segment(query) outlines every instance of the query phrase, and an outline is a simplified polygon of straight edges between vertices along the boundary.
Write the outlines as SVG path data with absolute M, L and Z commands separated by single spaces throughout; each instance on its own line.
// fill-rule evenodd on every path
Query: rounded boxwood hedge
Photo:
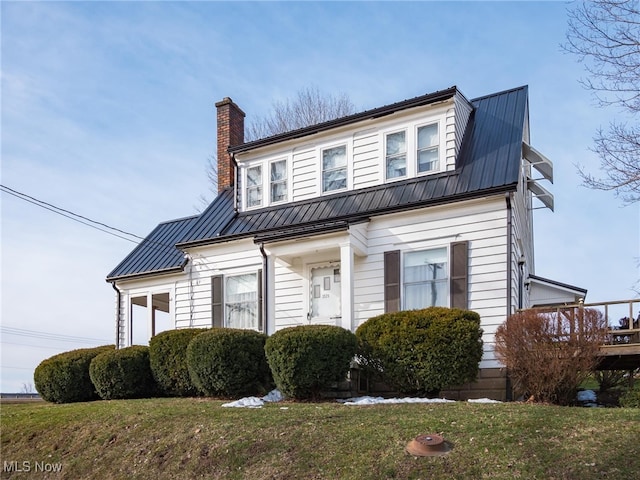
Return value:
M 130 347 L 104 352 L 96 356 L 91 362 L 89 370 L 91 379 L 100 397 L 105 400 L 118 399 L 145 398 L 153 396 L 156 391 L 156 385 L 151 370 L 149 360 L 149 346 L 134 345 Z
M 356 352 L 356 336 L 351 332 L 338 326 L 316 325 L 306 325 L 287 328 L 278 331 L 268 338 L 265 349 L 268 361 L 277 387 L 285 396 L 298 399 L 319 398 L 322 390 L 328 388 L 334 383 L 345 379 Z
M 187 348 L 190 341 L 196 336 L 208 330 L 207 329 L 197 328 L 189 328 L 185 329 L 163 331 L 151 338 L 149 348 L 150 366 L 155 380 L 162 394 L 170 396 L 186 397 L 198 395 L 198 391 L 190 377 L 187 362 Z
M 267 335 L 250 330 L 223 328 L 215 328 L 194 337 L 189 344 L 187 350 L 187 364 L 192 381 L 199 391 L 209 396 L 229 397 L 262 393 L 266 393 L 272 384 L 271 376 L 265 355 L 264 347 Z
M 436 395 L 445 387 L 463 384 L 475 380 L 483 351 L 482 334 L 479 315 L 472 311 L 439 307 L 431 307 L 424 309 L 389 313 L 370 318 L 356 330 L 359 358 L 366 370 L 380 374 L 384 381 L 402 393 Z
M 90 378 L 89 369 L 92 358 L 106 351 L 115 350 L 115 345 L 108 345 L 93 348 L 79 349 L 58 354 L 42 361 L 36 368 L 34 374 L 35 388 L 44 400 L 55 403 L 66 403 L 88 401 L 100 399 Z

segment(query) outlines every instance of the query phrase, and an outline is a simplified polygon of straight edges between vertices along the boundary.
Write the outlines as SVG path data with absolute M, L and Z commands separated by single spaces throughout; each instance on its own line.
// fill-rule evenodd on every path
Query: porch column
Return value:
M 154 334 L 155 326 L 155 310 L 153 304 L 153 294 L 148 291 L 146 300 L 147 304 L 147 312 L 148 328 L 147 333 L 149 341 Z
M 341 279 L 341 326 L 346 329 L 353 331 L 353 314 L 354 310 L 353 305 L 354 301 L 353 296 L 353 284 L 354 256 L 353 248 L 350 242 L 340 243 Z
M 264 283 L 263 288 L 264 302 L 266 303 L 264 311 L 265 316 L 264 320 L 264 330 L 267 335 L 272 335 L 275 331 L 275 255 L 268 251 L 266 251 L 267 256 L 264 267 Z

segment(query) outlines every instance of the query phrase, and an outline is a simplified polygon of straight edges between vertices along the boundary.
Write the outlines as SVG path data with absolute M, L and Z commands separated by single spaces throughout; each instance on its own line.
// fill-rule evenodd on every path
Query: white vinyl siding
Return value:
M 377 131 L 369 131 L 365 132 L 360 132 L 353 137 L 353 188 L 356 189 L 369 187 L 381 184 L 383 180 L 383 176 L 379 166 L 379 143 Z
M 216 275 L 238 275 L 256 272 L 262 268 L 263 260 L 258 247 L 250 240 L 242 240 L 230 244 L 214 245 L 196 250 L 191 253 L 192 259 L 187 266 L 179 282 L 176 282 L 176 328 L 203 327 L 207 328 L 212 326 L 212 291 L 211 278 Z
M 374 219 L 368 224 L 368 256 L 360 258 L 356 256 L 354 280 L 354 327 L 358 326 L 370 317 L 384 313 L 383 252 L 392 250 L 411 251 L 445 247 L 456 241 L 469 241 L 469 278 L 468 282 L 469 309 L 480 314 L 484 333 L 483 338 L 486 348 L 481 367 L 486 368 L 499 366 L 493 354 L 493 336 L 496 328 L 506 319 L 507 253 L 506 207 L 504 197 L 493 200 L 464 202 L 454 205 L 425 209 L 411 213 L 391 215 Z
M 293 152 L 292 161 L 292 201 L 298 201 L 312 198 L 319 195 L 318 186 L 318 161 L 317 151 L 313 148 L 305 148 Z

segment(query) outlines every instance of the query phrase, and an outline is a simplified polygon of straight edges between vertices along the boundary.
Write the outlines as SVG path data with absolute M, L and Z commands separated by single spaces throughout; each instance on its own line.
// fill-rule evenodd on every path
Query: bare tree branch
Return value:
M 581 84 L 593 93 L 599 107 L 618 106 L 632 119 L 628 122 L 612 122 L 606 132 L 600 128 L 595 135 L 593 151 L 598 155 L 603 176 L 598 177 L 588 172 L 581 166 L 577 166 L 584 185 L 594 189 L 614 191 L 626 203 L 640 202 L 640 129 L 637 123 L 637 115 L 640 110 L 640 3 L 636 0 L 596 0 L 578 3 L 568 14 L 567 43 L 563 45 L 564 50 L 576 55 L 588 74 L 588 78 L 580 80 Z
M 343 93 L 336 95 L 324 94 L 316 86 L 300 89 L 294 98 L 283 101 L 277 101 L 272 104 L 272 111 L 269 115 L 255 119 L 246 130 L 245 136 L 247 141 L 254 140 L 283 133 L 345 116 L 354 113 L 355 107 L 347 95 Z

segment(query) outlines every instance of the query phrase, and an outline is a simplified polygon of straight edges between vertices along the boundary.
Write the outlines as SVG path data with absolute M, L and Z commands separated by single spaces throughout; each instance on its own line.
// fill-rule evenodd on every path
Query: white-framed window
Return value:
M 327 192 L 341 190 L 347 188 L 347 150 L 346 145 L 341 145 L 322 150 L 322 193 Z
M 270 199 L 271 203 L 286 201 L 288 197 L 287 174 L 287 160 L 285 159 L 270 162 Z
M 417 128 L 417 153 L 416 157 L 417 163 L 417 174 L 439 170 L 439 134 L 438 123 L 432 123 L 432 124 L 421 126 Z
M 385 160 L 386 178 L 388 179 L 401 178 L 407 176 L 407 144 L 406 131 L 402 131 L 390 133 L 385 136 Z
M 258 273 L 244 274 L 224 277 L 224 312 L 224 326 L 229 328 L 250 329 L 259 330 L 259 312 L 258 281 Z
M 246 168 L 246 207 L 248 208 L 262 206 L 262 201 L 263 182 L 262 177 L 262 166 L 259 165 Z
M 403 309 L 406 310 L 426 308 L 432 306 L 449 306 L 449 286 L 448 252 L 446 247 L 425 250 L 405 252 L 403 258 L 402 284 L 403 294 Z

